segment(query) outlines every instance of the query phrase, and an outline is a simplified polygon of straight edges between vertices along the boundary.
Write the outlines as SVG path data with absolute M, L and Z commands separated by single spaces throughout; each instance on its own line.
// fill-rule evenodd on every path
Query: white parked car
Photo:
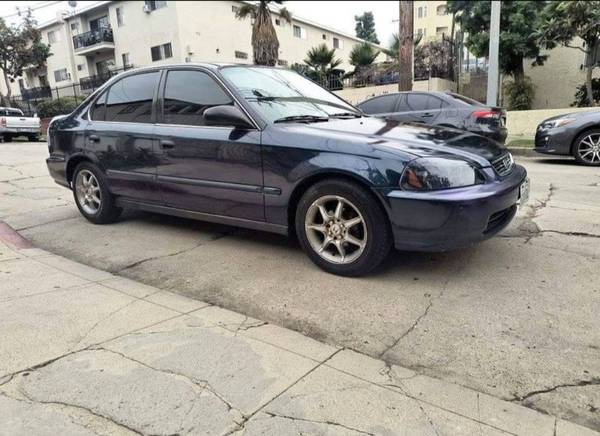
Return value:
M 29 141 L 38 141 L 40 134 L 40 119 L 35 115 L 32 117 L 26 117 L 20 109 L 14 108 L 0 107 L 0 136 L 7 142 L 11 141 L 14 137 L 23 136 L 27 137 Z

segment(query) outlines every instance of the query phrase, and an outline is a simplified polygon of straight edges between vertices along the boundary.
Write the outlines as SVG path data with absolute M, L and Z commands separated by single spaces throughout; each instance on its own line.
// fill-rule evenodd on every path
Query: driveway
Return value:
M 296 330 L 331 344 L 344 346 L 393 363 L 570 420 L 599 430 L 600 420 L 600 169 L 577 166 L 570 160 L 553 158 L 517 158 L 529 171 L 532 182 L 530 205 L 520 210 L 516 221 L 499 236 L 472 248 L 442 254 L 394 253 L 381 271 L 366 278 L 350 279 L 327 275 L 312 265 L 294 242 L 278 236 L 145 213 L 128 213 L 116 225 L 94 226 L 79 216 L 69 191 L 54 184 L 47 174 L 43 160 L 47 154 L 45 143 L 0 143 L 0 217 L 39 247 L 89 265 Z

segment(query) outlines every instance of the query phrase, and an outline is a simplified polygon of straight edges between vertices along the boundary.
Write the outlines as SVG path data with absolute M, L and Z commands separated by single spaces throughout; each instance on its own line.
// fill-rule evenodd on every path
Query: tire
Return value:
M 122 209 L 115 206 L 114 196 L 109 192 L 106 180 L 101 170 L 95 165 L 90 162 L 81 162 L 74 170 L 72 182 L 72 188 L 75 202 L 79 210 L 84 217 L 91 222 L 97 224 L 105 224 L 113 222 L 120 216 Z
M 31 135 L 28 135 L 27 137 L 29 142 L 38 142 L 39 140 L 39 135 L 35 134 Z
M 12 142 L 13 136 L 9 134 L 5 134 L 3 137 L 4 142 L 9 143 L 7 142 Z
M 600 166 L 600 129 L 591 129 L 593 130 L 588 130 L 580 134 L 574 141 L 572 153 L 578 163 L 587 166 Z
M 379 266 L 388 254 L 392 245 L 392 234 L 389 221 L 385 211 L 371 192 L 356 183 L 340 179 L 332 179 L 319 182 L 307 189 L 298 204 L 295 220 L 296 233 L 301 246 L 310 259 L 323 270 L 336 275 L 355 277 L 365 275 Z M 323 210 L 328 214 L 326 222 Z M 338 209 L 340 201 L 344 207 Z

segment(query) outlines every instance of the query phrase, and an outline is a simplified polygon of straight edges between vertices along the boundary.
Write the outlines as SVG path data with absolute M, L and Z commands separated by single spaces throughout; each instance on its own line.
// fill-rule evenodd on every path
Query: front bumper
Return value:
M 570 150 L 574 137 L 573 133 L 569 129 L 562 127 L 551 129 L 541 129 L 538 127 L 535 138 L 535 146 L 534 150 L 537 152 L 546 154 L 569 155 L 571 150 Z
M 511 174 L 502 179 L 475 186 L 422 193 L 399 190 L 380 190 L 384 196 L 394 236 L 395 247 L 400 250 L 417 251 L 444 251 L 471 245 L 491 237 L 507 226 L 516 214 L 521 185 L 527 177 L 526 169 L 516 164 Z

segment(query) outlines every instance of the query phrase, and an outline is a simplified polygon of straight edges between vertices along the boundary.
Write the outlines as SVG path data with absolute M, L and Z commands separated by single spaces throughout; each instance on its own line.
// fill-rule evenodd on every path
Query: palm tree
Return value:
M 363 43 L 355 45 L 351 51 L 349 60 L 351 65 L 354 65 L 358 70 L 362 67 L 367 67 L 373 64 L 375 60 L 380 53 L 380 51 L 373 48 L 373 46 L 367 42 L 363 42 Z
M 304 61 L 316 74 L 320 80 L 324 80 L 342 63 L 341 59 L 335 57 L 335 48 L 329 49 L 325 43 L 323 43 L 318 46 L 311 48 L 307 53 L 307 57 Z
M 250 4 L 246 3 L 240 6 L 236 13 L 237 19 L 244 19 L 249 16 L 254 18 L 252 30 L 252 43 L 254 64 L 261 65 L 275 66 L 278 60 L 279 48 L 279 42 L 271 18 L 271 13 L 269 7 L 269 3 L 283 4 L 283 1 L 260 0 L 257 4 Z M 281 18 L 291 24 L 291 13 L 285 8 L 281 8 L 278 12 Z

